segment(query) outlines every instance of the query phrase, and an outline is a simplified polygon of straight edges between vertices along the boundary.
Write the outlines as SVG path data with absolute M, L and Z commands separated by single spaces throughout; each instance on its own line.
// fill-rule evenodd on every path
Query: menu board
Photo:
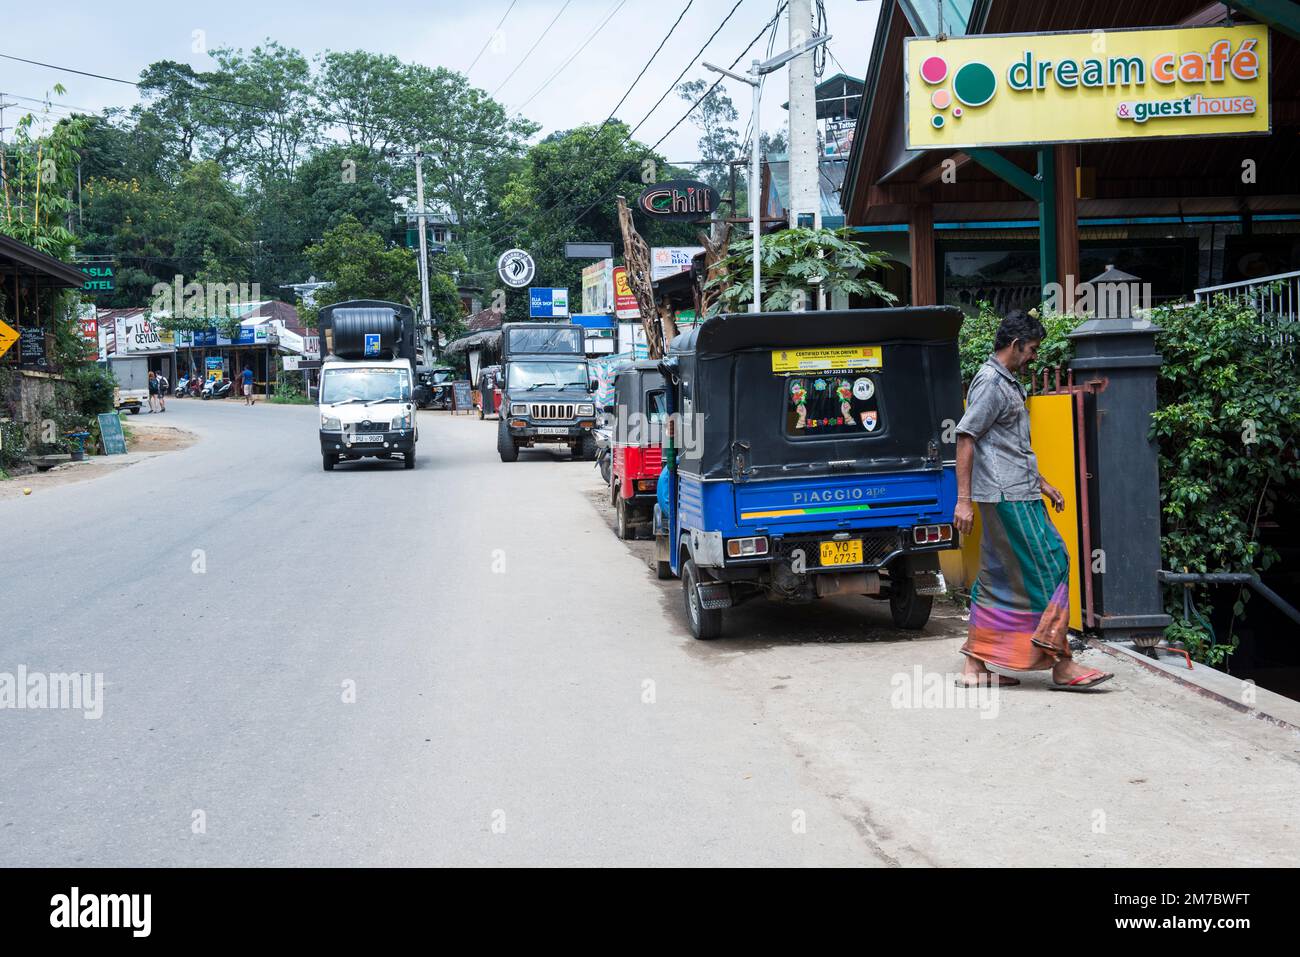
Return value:
M 97 415 L 105 455 L 126 454 L 127 449 L 121 421 L 117 413 L 104 413 Z
M 44 330 L 39 327 L 24 327 L 20 330 L 19 357 L 20 365 L 27 368 L 46 369 L 48 365 L 46 354 Z

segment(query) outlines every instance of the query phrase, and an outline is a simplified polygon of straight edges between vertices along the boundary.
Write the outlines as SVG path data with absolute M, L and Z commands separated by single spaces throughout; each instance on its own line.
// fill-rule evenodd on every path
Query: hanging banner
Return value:
M 1259 25 L 1225 26 L 955 37 L 940 41 L 928 38 L 909 38 L 905 48 L 905 98 L 907 149 L 947 149 L 1177 137 L 1265 134 L 1270 131 L 1270 47 L 1268 27 Z

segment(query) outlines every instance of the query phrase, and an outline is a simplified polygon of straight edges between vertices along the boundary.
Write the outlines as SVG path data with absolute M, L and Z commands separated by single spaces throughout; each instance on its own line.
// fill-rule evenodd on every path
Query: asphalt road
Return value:
M 103 673 L 103 717 L 93 721 L 72 710 L 0 710 L 0 865 L 818 864 L 1281 864 L 1296 859 L 1300 840 L 1289 814 L 1300 779 L 1296 738 L 1128 667 L 1105 696 L 1048 694 L 1041 683 L 1002 693 L 996 716 L 958 707 L 907 708 L 890 699 L 900 674 L 958 669 L 959 613 L 952 607 L 913 642 L 887 628 L 888 610 L 863 598 L 799 608 L 756 603 L 734 613 L 731 639 L 704 644 L 688 637 L 676 583 L 658 583 L 645 567 L 646 544 L 618 542 L 592 466 L 554 452 L 525 453 L 511 466 L 496 459 L 494 423 L 425 412 L 417 469 L 375 463 L 321 471 L 314 408 L 176 401 L 158 422 L 195 431 L 197 443 L 90 481 L 0 501 L 1 671 Z

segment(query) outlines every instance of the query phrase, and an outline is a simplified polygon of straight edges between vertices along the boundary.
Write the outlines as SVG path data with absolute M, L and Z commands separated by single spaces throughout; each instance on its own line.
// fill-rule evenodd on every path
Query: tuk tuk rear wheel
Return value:
M 635 536 L 629 520 L 628 509 L 628 500 L 619 495 L 615 506 L 617 521 L 617 531 L 618 537 L 622 540 L 630 540 Z
M 688 620 L 693 636 L 700 640 L 711 640 L 720 637 L 722 630 L 722 610 L 706 610 L 701 605 L 696 588 L 700 575 L 693 559 L 687 559 L 683 565 L 682 578 Z
M 896 627 L 909 630 L 917 630 L 923 628 L 931 614 L 934 596 L 923 596 L 917 594 L 914 580 L 907 576 L 891 582 L 890 604 L 891 614 Z

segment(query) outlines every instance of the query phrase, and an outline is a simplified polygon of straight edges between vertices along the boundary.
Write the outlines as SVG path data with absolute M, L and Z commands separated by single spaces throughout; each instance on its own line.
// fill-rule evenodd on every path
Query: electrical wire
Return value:
M 509 6 L 498 23 L 496 27 L 489 35 L 483 46 L 465 71 L 463 72 L 467 78 L 483 54 L 488 48 L 492 41 L 500 31 L 510 13 L 515 6 L 518 0 L 511 0 Z
M 515 109 L 516 114 L 526 106 L 548 87 L 553 80 L 569 66 L 572 62 L 594 39 L 621 9 L 626 4 L 627 0 L 619 0 L 602 22 L 592 31 L 581 45 L 566 59 L 564 63 L 543 82 L 541 86 Z
M 537 38 L 515 67 L 493 91 L 490 95 L 494 98 L 499 91 L 503 88 L 525 63 L 537 47 L 548 34 L 560 17 L 572 2 L 572 0 L 566 0 L 545 30 Z
M 493 246 L 505 236 L 534 226 L 542 221 L 549 214 L 564 207 L 580 191 L 581 185 L 570 190 L 563 199 L 542 209 L 522 227 L 509 224 L 489 234 L 488 236 L 460 248 L 468 256 L 485 248 Z M 713 40 L 729 21 L 744 0 L 738 0 L 699 50 L 677 77 L 636 126 L 623 135 L 613 148 L 617 148 L 630 140 L 635 133 L 650 117 L 671 92 L 675 90 L 680 79 L 701 56 Z M 772 21 L 768 21 L 757 36 L 751 40 L 745 51 L 732 63 L 733 67 L 769 28 Z M 786 3 L 782 2 L 774 19 L 779 18 L 781 11 L 785 9 Z M 616 178 L 616 182 L 630 169 L 635 167 L 628 166 Z M 594 142 L 594 137 L 606 127 L 604 123 L 588 142 Z M 685 118 L 685 116 L 672 127 L 674 131 Z M 691 111 L 698 105 L 698 101 L 691 107 Z M 719 84 L 715 82 L 709 92 Z M 649 154 L 643 154 L 643 158 Z

